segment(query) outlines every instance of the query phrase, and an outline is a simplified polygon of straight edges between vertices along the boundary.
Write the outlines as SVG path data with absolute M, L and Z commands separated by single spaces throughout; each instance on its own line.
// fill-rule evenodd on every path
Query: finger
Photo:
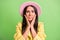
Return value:
M 37 15 L 35 15 L 32 21 L 31 25 L 34 25 L 35 20 L 36 16 Z
M 26 15 L 24 15 L 27 21 L 29 20 L 27 19 Z
M 26 15 L 24 15 L 28 24 L 29 24 L 29 23 L 28 19 Z
M 34 22 L 36 18 L 36 14 L 33 19 Z
M 36 15 L 34 15 L 33 20 L 36 18 Z
M 26 15 L 24 15 L 26 19 L 27 21 L 27 19 Z

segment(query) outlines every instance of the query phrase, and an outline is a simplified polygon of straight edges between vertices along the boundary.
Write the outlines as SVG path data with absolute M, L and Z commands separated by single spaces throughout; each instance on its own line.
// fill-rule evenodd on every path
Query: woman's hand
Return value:
M 27 25 L 27 27 L 25 32 L 23 36 L 26 38 L 24 39 L 26 39 L 31 28 L 32 37 L 35 37 L 36 36 L 36 32 L 33 25 L 34 25 L 35 20 L 36 16 L 36 14 L 31 23 L 29 22 L 27 17 L 28 16 L 24 15 L 26 19 L 28 27 Z
M 33 26 L 35 22 L 36 16 L 37 15 L 35 15 L 32 21 L 30 26 Z
M 28 27 L 29 26 L 33 26 L 35 21 L 36 15 L 34 17 L 31 23 L 29 22 L 27 17 L 28 16 L 24 15 L 26 19 Z
M 26 15 L 24 15 L 26 19 L 28 27 L 29 25 L 30 27 L 30 24 Z
M 30 26 L 29 32 L 31 28 L 31 32 L 33 39 L 36 35 L 36 32 L 34 28 L 35 18 L 36 20 L 36 14 L 34 17 L 32 21 L 30 22 L 32 23 L 29 22 L 27 16 L 25 14 L 25 17 L 27 21 L 29 28 Z
M 27 27 L 23 35 L 23 36 L 25 39 L 26 40 L 28 36 L 28 34 L 30 30 L 30 24 L 26 16 L 27 15 L 24 15 L 26 19 L 27 23 Z
M 36 18 L 36 14 L 31 23 L 30 29 L 31 27 L 31 32 L 33 39 L 37 34 L 34 28 L 34 23 Z

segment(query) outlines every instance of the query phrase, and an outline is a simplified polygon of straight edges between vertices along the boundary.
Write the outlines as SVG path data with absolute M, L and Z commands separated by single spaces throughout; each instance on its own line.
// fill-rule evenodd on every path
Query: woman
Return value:
M 44 31 L 44 27 L 42 26 L 44 26 L 42 22 L 38 22 L 38 17 L 40 12 L 41 14 L 41 9 L 40 8 L 36 3 L 32 2 L 27 2 L 23 4 L 22 5 L 20 9 L 20 12 L 23 18 L 23 19 L 22 23 L 18 23 L 18 25 L 16 27 L 16 32 L 14 36 L 14 39 L 17 40 L 45 40 L 46 35 L 45 35 Z

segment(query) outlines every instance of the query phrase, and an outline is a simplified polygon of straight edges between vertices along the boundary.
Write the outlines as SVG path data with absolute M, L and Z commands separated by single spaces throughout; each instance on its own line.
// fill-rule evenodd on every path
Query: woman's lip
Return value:
M 31 19 L 30 17 L 29 19 Z
M 33 17 L 29 17 L 27 18 L 31 18 Z

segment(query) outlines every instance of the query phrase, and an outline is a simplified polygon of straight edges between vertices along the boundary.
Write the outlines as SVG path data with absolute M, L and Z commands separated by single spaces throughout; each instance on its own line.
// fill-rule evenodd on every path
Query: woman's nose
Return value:
M 28 14 L 31 15 L 33 13 L 31 12 Z

